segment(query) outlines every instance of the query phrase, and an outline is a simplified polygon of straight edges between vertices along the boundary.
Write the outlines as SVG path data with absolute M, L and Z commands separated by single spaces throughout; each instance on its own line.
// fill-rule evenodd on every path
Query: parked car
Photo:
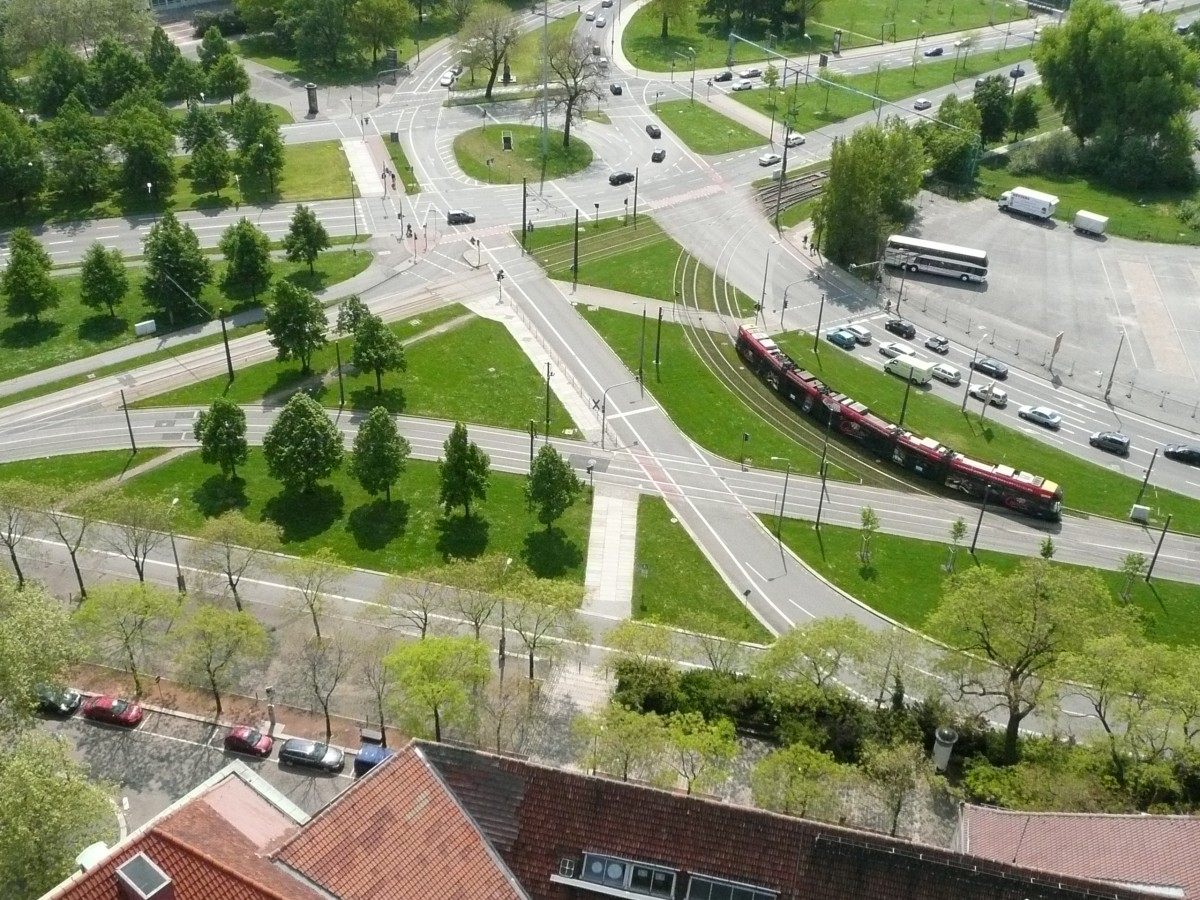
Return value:
M 449 210 L 447 213 L 447 225 L 457 225 L 472 224 L 476 222 L 475 216 L 467 211 L 463 210 Z
M 595 23 L 595 28 L 604 28 L 606 24 L 606 19 L 602 16 L 596 18 Z
M 1120 432 L 1110 431 L 1102 431 L 1090 435 L 1089 444 L 1098 449 L 1125 457 L 1129 456 L 1130 442 L 1128 437 Z
M 585 20 L 589 22 L 594 21 L 596 17 L 596 13 L 593 11 L 588 11 L 585 15 Z
M 464 66 L 460 63 L 457 63 L 451 66 L 450 70 L 456 77 L 461 75 L 464 70 Z
M 1051 408 L 1042 406 L 1021 406 L 1018 411 L 1019 417 L 1048 428 L 1057 429 L 1061 426 L 1062 416 Z
M 609 177 L 609 183 L 613 186 L 619 186 L 634 181 L 635 177 L 633 173 L 623 171 L 612 173 Z
M 661 137 L 661 128 L 655 124 L 651 123 L 645 126 L 646 133 L 653 139 L 657 139 Z
M 1175 444 L 1164 447 L 1164 456 L 1169 459 L 1193 465 L 1200 465 L 1200 447 L 1191 445 Z
M 720 83 L 723 82 L 732 81 L 734 76 L 732 71 L 726 70 L 716 74 L 712 77 L 712 81 Z
M 945 337 L 938 335 L 931 335 L 925 342 L 924 346 L 936 353 L 946 355 L 949 351 L 949 341 Z
M 623 86 L 618 83 L 611 83 L 610 86 L 610 92 L 614 95 L 623 95 Z
M 79 691 L 72 688 L 49 684 L 40 684 L 36 689 L 39 710 L 44 713 L 59 716 L 71 716 L 80 706 L 82 702 L 82 696 Z
M 885 323 L 885 329 L 890 332 L 906 339 L 911 339 L 915 337 L 916 333 L 915 327 L 911 322 L 898 318 L 890 318 Z
M 830 342 L 846 350 L 852 350 L 858 344 L 854 335 L 843 329 L 837 328 L 826 331 L 826 339 Z
M 278 754 L 280 765 L 310 768 L 332 773 L 342 772 L 344 766 L 344 751 L 330 745 L 297 738 L 287 739 Z
M 1007 379 L 1009 372 L 1008 367 L 1000 361 L 987 357 L 974 359 L 970 365 L 975 370 L 985 375 L 1002 380 Z
M 273 744 L 272 738 L 249 726 L 236 726 L 224 737 L 224 746 L 225 750 L 261 757 L 266 757 L 270 755 Z
M 666 156 L 666 150 L 661 148 L 654 151 L 651 156 L 651 161 L 655 163 L 660 163 L 664 161 Z
M 763 71 L 759 68 L 749 68 L 739 73 L 739 76 L 744 79 L 749 79 L 761 77 Z
M 753 84 L 751 81 L 743 79 L 731 87 L 733 91 L 743 91 L 752 90 Z
M 395 756 L 395 751 L 380 745 L 370 744 L 364 744 L 355 755 L 353 770 L 355 778 L 360 777 Z
M 84 718 L 117 726 L 132 728 L 137 726 L 143 718 L 143 709 L 134 702 L 111 696 L 102 695 L 89 698 L 82 703 L 81 714 Z
M 778 154 L 772 153 L 768 153 L 758 158 L 758 164 L 763 167 L 768 167 L 780 163 L 782 158 Z
M 969 395 L 981 401 L 985 401 L 999 408 L 1003 408 L 1007 406 L 1007 393 L 993 384 L 973 384 L 969 390 Z
M 905 345 L 894 342 L 883 342 L 879 344 L 879 352 L 886 357 L 890 358 L 894 358 L 902 355 L 910 357 L 916 357 L 916 352 L 912 348 Z
M 806 140 L 805 135 L 794 132 L 788 134 L 785 140 L 785 145 L 788 147 L 794 147 L 803 145 Z
M 914 109 L 920 111 L 927 110 L 932 107 L 932 103 L 928 99 L 920 98 L 914 102 Z
M 931 373 L 934 378 L 950 385 L 957 385 L 961 383 L 961 372 L 956 368 L 944 363 L 938 363 L 933 368 Z
M 928 49 L 924 52 L 924 56 L 929 58 L 942 56 L 945 49 L 939 46 Z

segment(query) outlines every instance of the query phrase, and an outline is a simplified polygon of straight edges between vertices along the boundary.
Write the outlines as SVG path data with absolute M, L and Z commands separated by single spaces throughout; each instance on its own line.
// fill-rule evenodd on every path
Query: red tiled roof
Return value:
M 525 897 L 505 866 L 417 749 L 410 745 L 371 772 L 323 810 L 296 835 L 283 843 L 273 855 L 276 860 L 342 900 L 521 900 Z
M 1200 898 L 1200 818 L 1179 816 L 1033 813 L 1015 812 L 968 805 L 963 808 L 957 841 L 959 849 L 980 857 L 1071 876 L 1145 887 L 1157 891 L 1172 889 L 1188 898 Z

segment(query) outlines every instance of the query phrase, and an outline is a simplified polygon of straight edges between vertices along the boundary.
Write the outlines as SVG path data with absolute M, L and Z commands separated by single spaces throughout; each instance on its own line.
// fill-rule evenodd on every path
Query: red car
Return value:
M 86 699 L 81 708 L 81 715 L 85 718 L 118 726 L 132 728 L 137 726 L 143 718 L 143 710 L 137 703 L 111 696 L 97 696 Z
M 272 738 L 249 726 L 235 726 L 224 739 L 224 746 L 226 750 L 262 757 L 270 756 L 273 744 Z

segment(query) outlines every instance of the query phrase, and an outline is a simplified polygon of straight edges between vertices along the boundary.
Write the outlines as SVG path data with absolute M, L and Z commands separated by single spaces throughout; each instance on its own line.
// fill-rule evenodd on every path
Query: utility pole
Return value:
M 1148 569 L 1144 579 L 1146 583 L 1150 583 L 1152 574 L 1163 543 L 1171 522 L 1172 516 L 1168 515 L 1163 527 Z
M 646 310 L 643 306 L 642 324 L 639 353 L 639 367 L 638 372 L 639 396 L 644 399 L 644 359 L 646 328 Z
M 637 219 L 637 211 L 638 189 L 640 168 L 635 168 L 634 194 L 633 217 L 633 223 L 636 231 Z
M 523 255 L 526 251 L 527 245 L 527 235 L 529 228 L 529 224 L 527 212 L 527 178 L 523 177 L 522 182 L 522 238 L 521 242 Z
M 1144 479 L 1138 493 L 1135 504 L 1140 504 L 1148 484 L 1149 479 L 1159 451 L 1156 446 L 1153 453 L 1151 462 L 1146 471 Z
M 574 240 L 572 270 L 572 285 L 574 290 L 577 285 L 578 278 L 579 240 L 578 236 L 579 232 L 579 212 L 576 208 L 575 215 Z M 636 200 L 635 202 L 635 222 L 636 220 Z
M 230 350 L 226 325 L 223 309 L 219 309 L 218 314 L 221 327 L 229 380 L 231 384 L 234 380 L 234 370 Z
M 552 375 L 550 362 L 547 360 L 546 368 L 545 405 L 545 441 L 548 443 L 550 426 L 550 400 L 551 396 L 550 381 Z
M 825 293 L 822 291 L 820 302 L 818 320 L 816 329 L 814 333 L 814 340 L 813 349 L 814 353 L 818 353 L 819 340 L 822 318 L 823 320 L 823 308 L 825 300 Z
M 973 557 L 975 554 L 976 546 L 985 510 L 988 502 L 990 491 L 990 484 L 985 484 L 985 490 L 975 531 L 969 551 Z
M 663 318 L 663 308 L 660 306 L 658 313 L 658 318 L 654 358 L 654 363 L 656 371 L 656 379 L 660 379 L 659 365 L 660 361 L 661 334 Z
M 132 427 L 124 392 L 122 388 L 120 393 L 122 404 L 122 409 L 124 413 L 133 454 L 137 454 L 137 448 Z
M 547 69 L 548 61 L 548 8 L 549 0 L 544 0 L 543 7 L 542 54 L 542 134 L 542 159 L 546 160 L 548 156 L 548 75 Z
M 534 462 L 535 450 L 536 424 L 535 419 L 530 419 L 529 424 L 530 451 L 530 466 L 532 471 L 533 460 Z
M 344 384 L 343 379 L 342 364 L 340 356 L 340 341 L 335 341 L 335 354 L 337 369 L 339 388 L 339 408 L 344 408 L 345 404 Z
M 1120 340 L 1108 381 L 1104 393 L 1104 398 L 1107 402 L 1109 398 L 1115 376 L 1116 367 L 1119 360 L 1125 339 L 1125 332 L 1122 331 Z

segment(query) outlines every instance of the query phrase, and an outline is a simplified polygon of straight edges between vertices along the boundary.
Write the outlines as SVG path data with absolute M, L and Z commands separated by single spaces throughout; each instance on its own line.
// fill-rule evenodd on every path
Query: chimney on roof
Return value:
M 124 900 L 175 900 L 173 881 L 143 852 L 130 858 L 115 871 L 120 897 Z

